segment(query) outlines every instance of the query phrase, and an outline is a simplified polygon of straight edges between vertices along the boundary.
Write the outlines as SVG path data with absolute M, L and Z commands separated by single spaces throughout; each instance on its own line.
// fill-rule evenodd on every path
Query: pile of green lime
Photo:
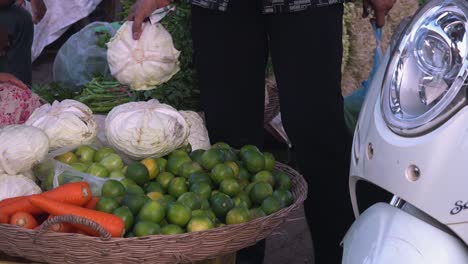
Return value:
M 149 158 L 142 161 L 129 164 L 123 180 L 108 180 L 102 187 L 102 196 L 96 207 L 97 210 L 114 214 L 122 218 L 126 225 L 126 237 L 154 235 L 159 234 L 170 235 L 207 230 L 225 225 L 245 223 L 254 219 L 272 214 L 290 205 L 295 201 L 291 190 L 291 180 L 287 174 L 274 170 L 275 164 L 275 159 L 272 154 L 260 151 L 256 146 L 247 145 L 238 150 L 233 149 L 225 143 L 217 143 L 207 150 L 200 150 L 190 151 L 186 148 L 177 150 L 164 157 L 153 159 Z

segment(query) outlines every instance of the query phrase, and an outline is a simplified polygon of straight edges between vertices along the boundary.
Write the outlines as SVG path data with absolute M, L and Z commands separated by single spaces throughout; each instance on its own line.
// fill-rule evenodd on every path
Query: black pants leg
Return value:
M 308 181 L 309 193 L 305 206 L 306 218 L 311 230 L 317 264 L 336 264 L 341 263 L 342 250 L 340 246 L 340 242 L 353 220 L 348 187 L 348 179 L 351 138 L 346 129 L 343 116 L 343 99 L 341 93 L 342 26 L 343 5 L 333 5 L 295 13 L 269 15 L 268 20 L 268 33 L 270 37 L 270 47 L 280 94 L 281 111 L 284 125 L 296 153 L 299 169 Z
M 5 56 L 0 57 L 0 72 L 6 72 L 12 74 L 25 83 L 30 85 L 32 81 L 31 51 L 34 34 L 34 28 L 31 16 L 28 12 L 21 7 L 12 6 L 7 8 L 0 8 L 0 26 L 6 28 L 9 33 L 10 39 L 10 48 Z
M 194 57 L 201 90 L 201 100 L 211 141 L 216 142 L 220 141 L 227 142 L 232 146 L 238 148 L 246 144 L 252 144 L 262 148 L 263 142 L 263 133 L 265 70 L 268 51 L 264 20 L 260 7 L 260 1 L 248 0 L 232 0 L 227 12 L 212 11 L 194 6 L 192 10 L 192 34 L 194 49 Z M 264 239 L 254 246 L 238 252 L 237 257 L 237 264 L 258 264 L 263 263 L 265 244 Z

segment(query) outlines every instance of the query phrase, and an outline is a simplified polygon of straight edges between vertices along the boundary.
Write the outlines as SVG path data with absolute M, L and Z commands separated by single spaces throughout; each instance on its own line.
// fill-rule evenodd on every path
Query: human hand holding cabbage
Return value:
M 393 7 L 394 3 L 395 5 L 396 0 L 363 0 L 363 18 L 364 18 L 368 17 L 370 12 L 369 7 L 374 11 L 374 15 L 375 17 L 371 20 L 375 20 L 376 26 L 380 28 L 384 26 L 385 24 L 385 20 L 386 16 Z
M 136 41 L 140 38 L 142 31 L 142 25 L 145 19 L 152 15 L 153 12 L 158 9 L 169 5 L 171 1 L 169 0 L 139 0 L 132 6 L 131 10 L 127 19 L 134 22 L 132 27 L 133 37 Z
M 47 8 L 43 0 L 31 0 L 32 18 L 34 24 L 38 24 L 43 18 L 45 15 L 47 11 Z M 24 0 L 16 0 L 16 5 L 20 6 L 24 4 Z

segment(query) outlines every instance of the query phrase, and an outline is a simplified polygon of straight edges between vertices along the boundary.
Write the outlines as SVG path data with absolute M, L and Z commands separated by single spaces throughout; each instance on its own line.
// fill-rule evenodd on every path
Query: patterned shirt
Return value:
M 300 11 L 305 10 L 311 7 L 315 7 L 326 6 L 345 2 L 342 0 L 263 0 L 263 11 L 265 14 L 274 13 L 289 12 Z M 194 4 L 206 8 L 218 10 L 222 11 L 226 11 L 228 7 L 229 0 L 190 0 Z M 230 0 L 235 1 L 237 0 Z

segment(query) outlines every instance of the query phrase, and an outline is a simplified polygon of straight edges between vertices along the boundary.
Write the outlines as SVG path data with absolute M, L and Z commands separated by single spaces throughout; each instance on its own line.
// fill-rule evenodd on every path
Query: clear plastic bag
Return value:
M 69 38 L 66 42 L 60 49 L 55 59 L 53 67 L 53 77 L 55 82 L 59 82 L 65 87 L 79 93 L 79 88 L 89 82 L 97 74 L 107 77 L 111 76 L 107 60 L 107 49 L 98 43 L 103 41 L 103 35 L 107 35 L 108 38 L 113 37 L 121 24 L 116 23 L 98 22 L 93 22 Z
M 381 42 L 382 36 L 382 29 L 376 27 L 373 23 L 373 29 L 375 37 L 377 44 L 374 55 L 373 67 L 367 80 L 363 81 L 361 87 L 348 96 L 344 98 L 344 116 L 346 125 L 348 129 L 353 134 L 356 126 L 360 111 L 368 90 L 370 84 L 376 72 L 382 58 Z
M 102 187 L 105 182 L 111 179 L 116 180 L 120 180 L 124 178 L 102 178 L 75 170 L 70 166 L 54 159 L 55 157 L 74 150 L 80 146 L 67 146 L 69 147 L 59 149 L 51 152 L 48 154 L 47 159 L 33 168 L 33 173 L 41 182 L 41 187 L 44 191 L 52 189 L 67 183 L 79 181 L 85 181 L 89 183 L 94 196 L 100 196 Z M 105 116 L 101 116 L 95 115 L 98 124 L 100 133 L 99 133 L 97 138 L 90 146 L 95 149 L 98 149 L 102 147 L 108 146 L 104 132 L 104 126 Z M 125 166 L 136 161 L 123 154 L 115 150 L 115 151 L 121 158 Z

